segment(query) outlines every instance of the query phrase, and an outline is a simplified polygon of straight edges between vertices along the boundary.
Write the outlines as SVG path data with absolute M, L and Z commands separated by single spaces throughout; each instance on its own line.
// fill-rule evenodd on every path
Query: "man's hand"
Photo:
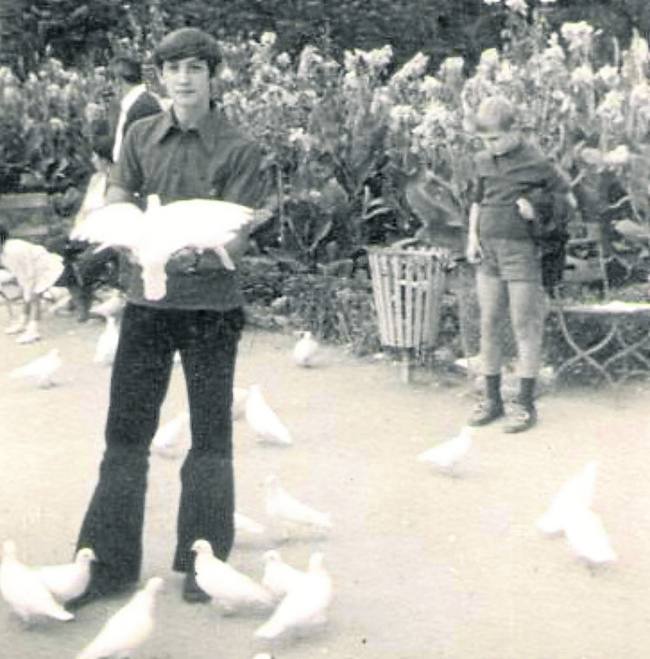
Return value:
M 521 197 L 516 200 L 516 203 L 519 213 L 523 219 L 530 221 L 535 218 L 535 213 L 533 208 L 529 201 L 523 197 Z

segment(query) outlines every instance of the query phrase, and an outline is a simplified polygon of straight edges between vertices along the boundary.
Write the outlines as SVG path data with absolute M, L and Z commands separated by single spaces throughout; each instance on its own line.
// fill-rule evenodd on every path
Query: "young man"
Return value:
M 557 168 L 534 146 L 524 141 L 516 129 L 514 108 L 506 98 L 492 97 L 482 101 L 477 113 L 477 128 L 486 148 L 476 158 L 477 196 L 470 210 L 468 241 L 466 255 L 470 262 L 478 264 L 476 280 L 481 319 L 481 357 L 486 386 L 485 399 L 480 401 L 469 420 L 469 425 L 482 426 L 506 415 L 500 390 L 502 361 L 500 324 L 509 306 L 511 321 L 517 347 L 520 388 L 517 399 L 508 411 L 504 430 L 511 433 L 524 431 L 536 424 L 537 416 L 534 401 L 534 387 L 540 364 L 546 300 L 542 285 L 541 252 L 533 237 L 531 222 L 535 219 L 535 211 L 529 199 L 543 191 L 544 195 L 571 199 L 567 182 Z
M 177 524 L 177 543 L 173 569 L 186 574 L 183 594 L 186 601 L 205 601 L 207 597 L 196 584 L 190 547 L 198 537 L 209 540 L 216 556 L 226 560 L 233 542 L 234 488 L 233 484 L 231 403 L 236 352 L 243 324 L 242 296 L 237 271 L 225 270 L 217 254 L 183 249 L 167 263 L 167 293 L 163 299 L 153 302 L 144 298 L 139 266 L 130 273 L 127 304 L 123 314 L 120 341 L 113 368 L 106 433 L 106 446 L 100 469 L 99 480 L 83 522 L 77 546 L 93 548 L 97 557 L 88 591 L 75 605 L 130 588 L 138 580 L 142 557 L 142 530 L 150 442 L 158 426 L 160 408 L 167 390 L 175 350 L 180 352 L 186 382 L 191 419 L 192 444 L 181 469 L 181 492 Z M 211 83 L 220 60 L 217 42 L 201 30 L 183 27 L 164 38 L 154 52 L 154 61 L 172 102 L 169 110 L 135 123 L 126 135 L 120 157 L 110 173 L 107 203 L 130 201 L 149 194 L 157 194 L 163 203 L 190 198 L 213 198 L 259 208 L 268 196 L 269 184 L 260 149 L 233 128 L 211 102 Z M 235 264 L 248 245 L 248 232 L 244 231 L 226 247 Z

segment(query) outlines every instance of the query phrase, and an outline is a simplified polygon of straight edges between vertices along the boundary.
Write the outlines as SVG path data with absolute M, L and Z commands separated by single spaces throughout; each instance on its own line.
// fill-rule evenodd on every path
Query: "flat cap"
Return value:
M 154 62 L 158 69 L 162 67 L 163 62 L 195 57 L 206 61 L 212 74 L 221 60 L 221 55 L 218 43 L 211 35 L 197 28 L 187 27 L 175 30 L 164 37 L 155 49 L 153 56 Z

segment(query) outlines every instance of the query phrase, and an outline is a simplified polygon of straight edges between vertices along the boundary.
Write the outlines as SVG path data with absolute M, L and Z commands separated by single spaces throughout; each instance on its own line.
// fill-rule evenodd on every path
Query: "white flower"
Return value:
M 285 52 L 281 52 L 276 58 L 277 65 L 283 68 L 288 67 L 291 63 L 291 58 L 289 54 Z
M 626 164 L 629 160 L 630 156 L 630 151 L 626 145 L 619 145 L 618 147 L 605 153 L 603 159 L 606 164 L 610 166 L 618 166 Z
M 490 5 L 498 4 L 502 1 L 500 0 L 483 0 L 485 5 Z
M 526 15 L 528 10 L 528 6 L 525 0 L 505 0 L 505 5 L 512 11 L 519 14 Z
M 499 65 L 499 54 L 496 48 L 485 49 L 481 54 L 479 64 L 479 68 L 484 68 L 489 70 Z
M 450 114 L 446 107 L 441 102 L 433 101 L 427 105 L 424 111 L 424 121 L 427 123 L 437 123 L 444 124 L 449 120 Z
M 588 48 L 590 44 L 594 32 L 594 28 L 584 20 L 579 22 L 567 22 L 562 25 L 560 30 L 563 37 L 567 42 L 570 50 L 574 51 Z
M 602 81 L 606 86 L 611 87 L 615 85 L 618 81 L 619 77 L 619 72 L 617 67 L 610 65 L 604 65 L 598 70 L 597 75 L 598 79 Z
M 514 78 L 514 70 L 511 64 L 506 60 L 501 63 L 496 75 L 496 81 L 500 83 L 504 83 L 511 82 Z
M 571 79 L 574 84 L 591 84 L 594 78 L 594 74 L 590 64 L 582 64 L 574 69 L 571 74 Z
M 420 84 L 420 91 L 428 97 L 436 95 L 442 87 L 442 83 L 438 79 L 433 76 L 428 75 L 423 78 Z
M 424 72 L 429 61 L 429 57 L 420 52 L 419 52 L 408 61 L 392 76 L 391 81 L 401 81 L 420 77 Z
M 51 117 L 49 120 L 49 124 L 51 129 L 55 131 L 62 130 L 65 128 L 65 124 L 60 118 L 56 117 Z
M 604 97 L 596 110 L 597 114 L 605 121 L 619 122 L 623 120 L 623 107 L 625 99 L 624 95 L 620 91 L 614 90 L 610 90 Z
M 300 55 L 296 74 L 299 79 L 306 79 L 314 66 L 322 63 L 323 59 L 315 47 L 308 45 L 302 51 Z
M 464 66 L 464 59 L 461 57 L 455 56 L 457 57 L 448 57 L 441 63 L 440 68 L 441 72 L 445 74 L 457 75 L 461 73 Z
M 389 44 L 379 49 L 374 49 L 368 52 L 361 52 L 361 57 L 365 63 L 377 71 L 383 70 L 393 59 L 393 49 Z
M 267 31 L 262 34 L 260 38 L 260 43 L 264 46 L 269 47 L 274 45 L 277 39 L 277 35 L 273 32 Z
M 219 74 L 220 79 L 226 82 L 230 82 L 234 81 L 235 77 L 234 73 L 231 68 L 226 65 L 224 65 L 221 70 Z
M 557 1 L 555 0 L 540 0 L 541 4 L 553 4 Z
M 402 104 L 400 105 L 395 105 L 390 111 L 390 118 L 392 129 L 398 129 L 406 124 L 412 124 L 418 121 L 418 115 L 414 108 L 409 105 Z
M 650 85 L 645 81 L 637 84 L 632 88 L 630 95 L 630 104 L 634 106 L 646 105 L 650 104 Z

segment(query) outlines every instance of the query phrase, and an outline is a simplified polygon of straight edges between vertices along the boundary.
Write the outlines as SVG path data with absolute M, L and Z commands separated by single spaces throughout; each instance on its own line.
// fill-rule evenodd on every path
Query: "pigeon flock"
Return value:
M 306 566 L 296 567 L 284 561 L 277 547 L 266 548 L 260 559 L 263 575 L 259 581 L 215 557 L 210 543 L 199 537 L 194 543 L 196 581 L 221 615 L 263 615 L 265 619 L 252 633 L 259 643 L 271 644 L 276 640 L 305 635 L 326 625 L 333 596 L 333 583 L 322 551 L 313 551 Z M 32 566 L 22 561 L 14 540 L 3 541 L 0 568 L 0 595 L 26 626 L 47 618 L 63 622 L 73 621 L 76 616 L 65 608 L 67 602 L 83 594 L 88 585 L 95 554 L 90 546 L 79 550 L 71 564 Z M 599 567 L 618 560 L 599 514 L 593 510 L 598 464 L 592 460 L 563 483 L 535 524 L 543 536 L 564 536 L 569 550 L 593 572 Z M 331 514 L 317 509 L 287 490 L 274 473 L 264 478 L 264 525 L 236 510 L 234 518 L 236 541 L 247 538 L 283 540 L 307 538 L 327 538 L 333 529 Z M 161 577 L 154 576 L 106 621 L 84 648 L 80 649 L 76 659 L 100 659 L 106 657 L 130 657 L 154 633 L 156 598 L 164 585 Z M 245 420 L 257 442 L 287 448 L 295 444 L 290 430 L 264 396 L 261 385 L 233 388 L 232 420 Z M 473 448 L 474 430 L 466 425 L 454 435 L 417 454 L 416 460 L 442 476 L 460 477 Z M 191 445 L 190 412 L 184 408 L 160 425 L 152 441 L 151 452 L 166 459 L 180 459 Z M 104 367 L 112 364 L 119 342 L 119 316 L 125 302 L 116 294 L 90 310 L 105 321 L 91 361 Z M 44 389 L 60 383 L 59 375 L 63 362 L 59 349 L 55 348 L 9 373 L 11 379 L 22 379 Z M 156 269 L 180 244 L 171 235 L 164 252 L 152 255 L 138 244 L 140 234 L 135 232 L 128 246 L 144 268 L 150 268 L 147 290 L 152 299 L 164 292 L 164 269 Z M 289 355 L 295 366 L 310 368 L 321 363 L 320 345 L 309 331 L 302 332 Z M 109 220 L 98 217 L 83 236 L 110 245 L 118 244 L 105 226 Z M 219 251 L 229 235 L 201 237 L 197 227 L 193 246 L 217 250 L 228 268 L 228 255 Z M 241 209 L 232 208 L 234 228 L 242 220 Z M 147 223 L 147 213 L 161 212 L 154 204 L 136 221 Z M 272 654 L 258 653 L 256 659 L 272 659 Z

